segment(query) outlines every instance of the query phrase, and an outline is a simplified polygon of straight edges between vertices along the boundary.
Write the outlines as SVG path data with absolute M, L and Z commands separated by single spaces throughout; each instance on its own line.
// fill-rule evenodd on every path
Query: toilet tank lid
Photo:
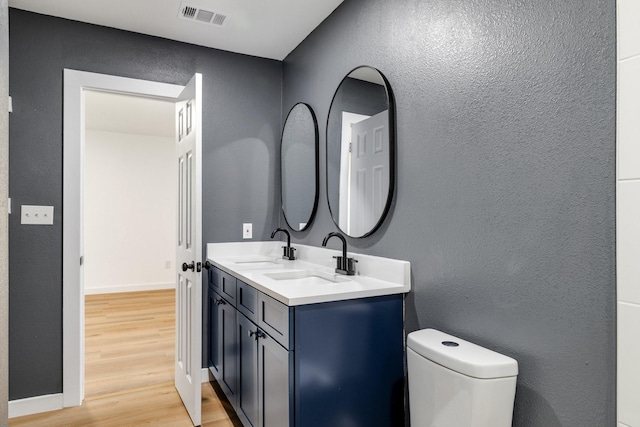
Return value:
M 407 340 L 407 347 L 424 357 L 442 366 L 468 376 L 483 379 L 499 378 L 516 376 L 518 372 L 518 366 L 517 361 L 509 357 L 469 342 L 433 329 L 423 329 L 409 334 Z

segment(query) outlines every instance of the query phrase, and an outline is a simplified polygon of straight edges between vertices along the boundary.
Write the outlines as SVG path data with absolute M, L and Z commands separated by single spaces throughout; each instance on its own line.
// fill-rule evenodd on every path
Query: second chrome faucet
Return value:
M 338 237 L 342 242 L 342 256 L 334 256 L 337 260 L 337 265 L 335 271 L 337 273 L 347 275 L 355 275 L 355 264 L 357 261 L 356 259 L 347 257 L 347 245 L 345 237 L 341 234 L 337 232 L 332 232 L 327 234 L 322 242 L 322 246 L 326 247 L 329 239 L 333 237 Z

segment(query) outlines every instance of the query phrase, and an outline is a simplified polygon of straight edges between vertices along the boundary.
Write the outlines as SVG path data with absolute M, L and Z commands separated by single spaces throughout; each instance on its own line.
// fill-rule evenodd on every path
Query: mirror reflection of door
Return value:
M 340 174 L 339 181 L 340 183 L 339 196 L 338 226 L 349 235 L 354 235 L 350 230 L 350 225 L 351 199 L 350 195 L 351 169 L 351 152 L 352 130 L 352 125 L 370 117 L 369 115 L 358 114 L 344 111 L 342 114 L 342 123 L 340 165 L 347 165 L 347 167 L 340 167 Z
M 350 72 L 342 81 L 336 90 L 332 101 L 327 120 L 326 145 L 326 168 L 327 198 L 332 219 L 342 232 L 351 237 L 359 238 L 368 236 L 380 226 L 390 207 L 393 193 L 395 168 L 394 113 L 393 95 L 386 80 L 377 69 L 369 67 L 358 67 Z
M 389 187 L 389 169 L 388 112 L 386 110 L 369 118 L 356 123 L 351 126 L 351 146 L 350 165 L 349 200 L 353 201 L 350 210 L 348 228 L 350 235 L 365 235 L 382 215 L 385 205 Z

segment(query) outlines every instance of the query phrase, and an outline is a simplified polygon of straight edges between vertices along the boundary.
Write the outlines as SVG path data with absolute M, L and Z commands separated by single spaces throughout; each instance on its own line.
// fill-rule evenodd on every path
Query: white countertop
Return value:
M 291 306 L 404 293 L 410 292 L 410 262 L 348 252 L 348 256 L 356 259 L 356 274 L 352 276 L 335 274 L 336 255 L 342 255 L 341 251 L 320 247 L 292 244 L 296 251 L 297 260 L 291 261 L 282 259 L 282 247 L 286 244 L 281 241 L 269 241 L 265 242 L 238 242 L 207 244 L 207 259 L 215 266 L 285 304 Z

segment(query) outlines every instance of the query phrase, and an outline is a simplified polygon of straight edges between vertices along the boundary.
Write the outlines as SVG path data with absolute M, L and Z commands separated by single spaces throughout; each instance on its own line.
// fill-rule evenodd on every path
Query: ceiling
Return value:
M 175 137 L 175 104 L 170 101 L 128 95 L 86 90 L 85 95 L 85 129 L 90 130 L 96 130 L 132 134 L 149 135 L 163 137 Z
M 341 4 L 342 0 L 132 0 L 9 0 L 10 7 L 63 18 L 155 36 L 228 51 L 278 60 L 282 60 Z M 208 18 L 212 23 L 200 22 Z M 190 18 L 182 17 L 183 12 Z

